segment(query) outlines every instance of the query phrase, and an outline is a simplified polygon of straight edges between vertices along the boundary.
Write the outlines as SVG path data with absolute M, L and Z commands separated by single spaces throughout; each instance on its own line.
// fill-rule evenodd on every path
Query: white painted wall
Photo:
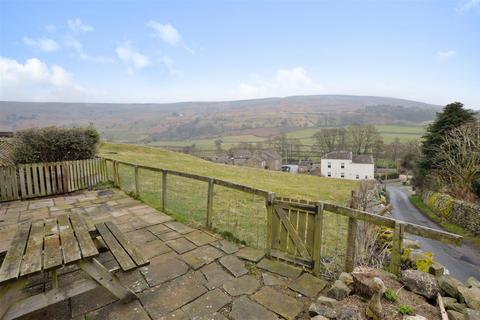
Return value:
M 328 173 L 330 173 L 330 177 L 335 178 L 357 180 L 357 174 L 358 176 L 358 180 L 374 179 L 374 164 L 366 164 L 354 163 L 350 160 L 330 159 L 321 159 L 321 175 L 325 177 L 329 177 Z M 330 162 L 330 168 L 327 166 Z M 345 166 L 342 169 L 342 163 Z

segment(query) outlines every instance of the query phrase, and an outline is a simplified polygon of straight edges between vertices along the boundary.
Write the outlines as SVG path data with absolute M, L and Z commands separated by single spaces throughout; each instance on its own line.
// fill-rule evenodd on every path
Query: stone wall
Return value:
M 422 195 L 423 202 L 436 214 L 450 222 L 460 226 L 469 231 L 477 235 L 480 235 L 480 205 L 475 204 L 459 200 L 454 198 L 449 195 L 431 191 L 424 191 Z

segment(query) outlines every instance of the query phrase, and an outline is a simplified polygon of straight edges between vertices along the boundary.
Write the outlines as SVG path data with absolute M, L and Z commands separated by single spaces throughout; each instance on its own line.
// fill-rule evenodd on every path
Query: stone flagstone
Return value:
M 176 239 L 182 237 L 182 235 L 181 234 L 174 231 L 165 232 L 162 233 L 158 234 L 157 233 L 157 237 L 163 241 L 166 241 Z
M 203 267 L 201 271 L 207 279 L 207 283 L 204 285 L 210 290 L 219 287 L 221 287 L 224 283 L 229 281 L 233 279 L 233 276 L 226 271 L 217 263 L 213 262 Z
M 257 264 L 257 267 L 261 269 L 269 271 L 292 279 L 296 279 L 302 272 L 302 270 L 296 267 L 277 261 L 270 260 L 266 258 L 264 258 L 261 262 Z
M 160 240 L 155 240 L 141 245 L 141 252 L 144 257 L 148 259 L 161 255 L 168 252 L 171 252 L 171 249 L 167 246 Z
M 320 279 L 308 273 L 304 273 L 304 274 L 295 280 L 287 287 L 302 294 L 303 295 L 311 298 L 316 296 L 320 291 L 324 289 L 327 284 L 327 282 Z
M 226 292 L 232 296 L 237 296 L 245 294 L 249 295 L 254 293 L 260 286 L 260 284 L 254 276 L 246 275 L 241 277 L 233 279 L 225 283 L 224 283 L 223 287 Z
M 175 221 L 172 221 L 164 223 L 164 225 L 175 231 L 179 233 L 184 234 L 194 231 L 195 230 L 179 222 Z
M 162 283 L 175 278 L 184 274 L 188 272 L 188 266 L 182 261 L 178 259 L 174 258 L 170 254 L 166 254 L 154 258 L 150 260 L 150 264 L 141 268 L 141 272 L 144 276 L 147 282 L 151 286 L 155 286 Z
M 202 246 L 212 242 L 216 241 L 217 239 L 202 231 L 198 230 L 192 232 L 185 235 L 186 238 L 198 246 Z
M 196 247 L 195 245 L 186 239 L 182 237 L 174 240 L 166 241 L 168 242 L 164 243 L 174 250 L 179 254 L 182 254 L 191 250 L 195 249 Z
M 294 319 L 301 312 L 303 308 L 303 304 L 299 301 L 294 298 L 287 295 L 279 292 L 275 290 L 270 287 L 264 287 L 258 292 L 253 295 L 254 299 L 265 307 L 271 310 L 287 319 Z
M 228 255 L 230 256 L 225 256 L 220 259 L 219 262 L 229 271 L 236 277 L 238 277 L 244 275 L 248 273 L 248 271 L 245 267 L 244 262 L 239 259 L 236 256 L 232 255 Z
M 239 250 L 236 254 L 237 256 L 241 258 L 255 263 L 261 260 L 265 255 L 264 251 L 262 250 L 252 248 L 248 247 L 244 247 Z
M 138 300 L 135 300 L 128 303 L 123 303 L 122 301 L 118 301 L 105 307 L 87 314 L 86 319 L 93 320 L 110 320 L 125 319 L 146 320 L 150 319 Z
M 282 285 L 286 285 L 287 283 L 287 281 L 285 279 L 281 278 L 280 277 L 267 272 L 263 272 L 262 274 L 262 278 L 264 283 L 264 285 L 271 286 Z
M 186 313 L 192 318 L 196 319 L 203 316 L 207 316 L 217 311 L 227 304 L 231 302 L 231 298 L 219 289 L 215 289 L 206 293 L 202 296 L 182 308 L 182 310 Z
M 149 231 L 158 236 L 159 234 L 164 233 L 170 231 L 171 231 L 171 229 L 167 227 L 163 224 L 158 224 L 154 226 L 148 228 Z
M 237 245 L 229 241 L 225 240 L 221 240 L 211 243 L 211 245 L 221 250 L 227 254 L 232 254 L 238 251 L 239 249 Z
M 274 313 L 268 310 L 262 306 L 246 297 L 245 295 L 234 300 L 232 306 L 232 310 L 230 313 L 230 317 L 235 320 L 260 320 L 258 319 L 267 320 L 277 320 L 278 318 Z
M 191 266 L 195 270 L 201 267 L 206 264 L 210 263 L 224 254 L 217 249 L 211 246 L 207 245 L 207 246 L 200 247 L 186 253 L 181 256 L 184 261 Z

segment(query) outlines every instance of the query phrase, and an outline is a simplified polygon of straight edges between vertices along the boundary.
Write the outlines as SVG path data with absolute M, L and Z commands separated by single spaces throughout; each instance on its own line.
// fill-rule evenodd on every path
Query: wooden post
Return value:
M 396 221 L 395 224 L 393 237 L 392 242 L 391 255 L 390 268 L 390 272 L 398 276 L 400 275 L 400 267 L 402 251 L 402 246 L 404 230 L 405 226 L 403 222 Z
M 118 187 L 117 179 L 117 175 L 116 170 L 117 172 L 116 162 L 114 159 L 112 162 L 112 167 L 113 181 L 113 185 L 116 187 Z
M 273 213 L 274 207 L 275 193 L 271 192 L 270 191 L 266 200 L 267 220 L 267 228 L 266 251 L 266 255 L 269 256 L 271 255 L 272 243 L 272 225 Z
M 167 182 L 167 171 L 163 170 L 162 171 L 162 211 L 164 211 L 165 213 L 167 206 L 167 187 L 168 189 Z
M 138 166 L 136 165 L 134 166 L 135 174 L 135 192 L 138 197 L 140 193 L 139 188 L 139 173 Z
M 313 269 L 315 275 L 318 276 L 320 275 L 321 265 L 321 250 L 322 246 L 323 212 L 323 202 L 317 202 L 316 207 L 315 223 L 314 236 L 313 253 L 314 271 Z
M 208 187 L 207 206 L 206 227 L 209 229 L 212 228 L 212 224 L 213 206 L 214 186 L 214 179 L 209 179 L 208 183 Z
M 356 243 L 358 222 L 355 218 L 349 217 L 348 227 L 347 244 L 346 250 L 345 271 L 349 273 L 353 271 L 355 264 Z M 354 209 L 358 207 L 356 193 L 353 189 L 351 193 L 350 207 Z

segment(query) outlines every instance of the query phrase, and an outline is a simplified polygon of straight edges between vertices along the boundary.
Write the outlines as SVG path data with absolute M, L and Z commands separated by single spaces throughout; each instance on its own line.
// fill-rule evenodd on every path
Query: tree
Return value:
M 315 144 L 318 149 L 326 153 L 337 150 L 345 149 L 346 145 L 346 130 L 343 128 L 324 128 L 314 134 L 313 137 L 315 140 Z
M 348 135 L 352 149 L 353 154 L 361 154 L 378 153 L 378 150 L 382 147 L 383 143 L 382 137 L 377 129 L 372 125 L 351 125 L 348 129 Z
M 428 126 L 427 133 L 423 136 L 422 151 L 422 159 L 419 161 L 420 173 L 424 177 L 430 170 L 441 167 L 441 161 L 436 156 L 439 146 L 444 142 L 444 138 L 447 134 L 451 130 L 459 127 L 464 124 L 475 120 L 475 114 L 472 110 L 465 109 L 463 104 L 459 102 L 454 102 L 445 106 L 442 112 L 436 114 L 436 118 L 433 123 Z
M 435 173 L 444 186 L 448 186 L 447 189 L 456 196 L 468 200 L 472 200 L 475 198 L 474 194 L 477 190 L 474 190 L 475 184 L 480 175 L 480 121 L 473 121 L 453 129 L 443 137 L 442 142 L 436 151 L 436 158 L 439 163 L 443 163 L 441 167 L 436 168 Z
M 223 141 L 220 137 L 220 139 L 218 139 L 214 141 L 216 150 L 217 152 L 221 152 L 222 150 L 222 145 Z

